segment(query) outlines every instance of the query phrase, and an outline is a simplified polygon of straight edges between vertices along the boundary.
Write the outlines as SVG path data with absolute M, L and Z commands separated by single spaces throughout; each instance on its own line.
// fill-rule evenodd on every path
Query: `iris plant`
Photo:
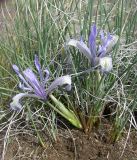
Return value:
M 110 72 L 112 69 L 113 68 L 112 63 L 112 59 L 111 57 L 106 55 L 107 53 L 111 51 L 112 48 L 116 43 L 118 39 L 118 36 L 113 36 L 108 33 L 106 37 L 104 33 L 101 29 L 100 33 L 101 43 L 97 48 L 96 41 L 96 40 L 98 33 L 97 29 L 95 24 L 91 27 L 91 31 L 90 33 L 88 42 L 88 46 L 84 43 L 82 39 L 80 41 L 73 39 L 72 39 L 68 42 L 68 46 L 69 45 L 73 46 L 79 49 L 79 51 L 83 53 L 89 60 L 92 66 L 93 67 L 100 66 L 102 72 Z
M 90 77 L 86 78 L 86 79 L 83 87 L 88 86 L 89 91 L 88 89 L 89 94 L 92 91 L 91 95 L 95 95 L 91 97 L 84 97 L 86 102 L 86 98 L 89 102 L 88 106 L 85 112 L 85 110 L 80 111 L 80 115 L 79 116 L 81 120 L 81 124 L 83 125 L 83 128 L 86 133 L 89 132 L 96 123 L 100 122 L 99 119 L 104 109 L 104 105 L 102 100 L 106 94 L 104 82 L 105 78 L 104 73 L 107 73 L 111 71 L 113 67 L 112 62 L 112 58 L 106 54 L 112 50 L 112 48 L 116 43 L 118 40 L 118 36 L 114 35 L 109 34 L 111 33 L 104 34 L 106 33 L 102 30 L 98 31 L 95 24 L 91 27 L 91 30 L 88 41 L 88 46 L 84 43 L 82 39 L 79 41 L 71 38 L 67 44 L 74 47 L 78 48 L 80 52 L 84 54 L 88 59 L 92 68 L 96 68 L 98 69 L 94 72 L 88 75 Z M 98 41 L 98 34 L 100 37 L 100 41 Z M 100 97 L 97 101 L 95 97 Z M 95 76 L 95 78 L 91 77 Z M 83 84 L 79 84 L 79 86 Z
M 69 121 L 75 126 L 79 128 L 81 128 L 81 125 L 78 118 L 76 116 L 74 112 L 66 107 L 57 99 L 51 94 L 55 89 L 60 86 L 64 86 L 67 91 L 70 91 L 71 89 L 71 76 L 68 75 L 59 77 L 54 80 L 49 86 L 47 89 L 45 89 L 47 85 L 47 83 L 49 79 L 49 72 L 46 68 L 43 72 L 37 55 L 35 55 L 35 61 L 34 59 L 35 66 L 38 72 L 39 76 L 39 79 L 37 76 L 32 70 L 33 69 L 28 68 L 22 72 L 19 69 L 16 65 L 13 65 L 13 68 L 20 80 L 19 87 L 25 92 L 21 93 L 20 93 L 14 96 L 11 103 L 10 104 L 10 108 L 14 110 L 21 110 L 22 108 L 21 99 L 25 97 L 37 98 L 38 99 L 43 101 L 48 104 L 47 105 L 53 109 Z M 48 99 L 49 97 L 52 102 L 48 102 Z
M 49 95 L 54 90 L 59 86 L 66 85 L 66 90 L 71 90 L 71 77 L 68 75 L 56 78 L 46 90 L 45 88 L 46 84 L 49 78 L 49 71 L 46 69 L 42 72 L 41 66 L 38 59 L 38 56 L 35 55 L 35 66 L 38 72 L 40 78 L 38 80 L 38 78 L 34 72 L 33 73 L 32 69 L 28 68 L 21 73 L 19 69 L 16 65 L 13 65 L 13 68 L 16 73 L 20 79 L 19 88 L 26 92 L 22 93 L 20 93 L 15 96 L 12 100 L 14 100 L 10 103 L 10 107 L 14 110 L 18 110 L 22 109 L 22 106 L 20 102 L 21 98 L 26 97 L 32 97 L 40 99 L 44 101 L 46 101 Z

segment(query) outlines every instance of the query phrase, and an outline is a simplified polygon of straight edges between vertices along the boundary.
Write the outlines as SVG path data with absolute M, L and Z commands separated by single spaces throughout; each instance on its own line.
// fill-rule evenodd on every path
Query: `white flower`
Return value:
M 112 58 L 110 57 L 103 57 L 99 59 L 99 65 L 101 66 L 101 70 L 104 72 L 110 72 L 111 71 L 113 67 L 112 62 Z

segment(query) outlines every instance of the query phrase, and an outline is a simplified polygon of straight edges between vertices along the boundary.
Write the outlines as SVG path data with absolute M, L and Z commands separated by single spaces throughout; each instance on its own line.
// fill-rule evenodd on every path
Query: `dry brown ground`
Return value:
M 124 150 L 124 146 L 126 141 L 126 133 L 119 141 L 114 144 L 110 143 L 109 144 L 107 140 L 108 136 L 108 133 L 107 135 L 108 129 L 107 124 L 103 124 L 105 125 L 101 127 L 103 128 L 97 132 L 93 132 L 88 136 L 87 136 L 81 131 L 76 130 L 72 129 L 70 135 L 70 131 L 64 129 L 60 130 L 60 134 L 56 143 L 52 144 L 47 140 L 45 140 L 46 148 L 42 148 L 38 143 L 36 139 L 36 137 L 23 134 L 17 135 L 10 138 L 4 160 L 137 160 L 137 134 L 136 132 L 132 132 L 129 139 L 125 149 Z M 3 147 L 3 141 L 2 140 L 0 144 L 0 148 L 1 156 L 3 151 L 2 145 Z M 123 149 L 124 153 L 122 157 L 121 156 Z

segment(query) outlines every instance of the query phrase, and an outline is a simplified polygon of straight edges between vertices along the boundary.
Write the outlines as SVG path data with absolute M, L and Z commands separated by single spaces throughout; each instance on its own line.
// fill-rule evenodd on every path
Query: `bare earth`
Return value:
M 72 129 L 69 131 L 65 129 L 61 129 L 59 130 L 59 134 L 57 142 L 51 144 L 51 142 L 47 139 L 45 134 L 45 140 L 46 148 L 42 148 L 36 139 L 36 137 L 23 134 L 19 134 L 15 136 L 11 137 L 10 137 L 7 149 L 5 153 L 5 155 L 4 160 L 137 160 L 137 134 L 134 130 L 130 135 L 130 137 L 127 142 L 126 148 L 124 149 L 124 147 L 126 140 L 126 134 L 127 136 L 126 132 L 121 139 L 117 142 L 115 144 L 109 143 L 108 138 L 108 131 L 110 130 L 108 122 L 105 122 L 102 126 L 100 130 L 93 131 L 90 135 L 91 136 L 87 136 L 81 131 L 77 131 L 79 130 Z M 3 140 L 1 140 L 0 143 L 0 152 L 2 156 L 3 150 Z M 121 157 L 123 150 L 125 151 L 124 152 L 122 157 Z M 2 134 L 1 133 L 1 137 L 0 140 L 2 138 Z M 71 135 L 70 133 L 71 130 Z

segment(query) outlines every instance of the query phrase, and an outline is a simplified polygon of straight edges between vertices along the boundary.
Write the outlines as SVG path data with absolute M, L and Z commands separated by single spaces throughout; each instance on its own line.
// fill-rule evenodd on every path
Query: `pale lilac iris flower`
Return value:
M 85 55 L 89 60 L 92 66 L 93 67 L 100 66 L 102 72 L 109 72 L 111 71 L 113 67 L 112 63 L 112 59 L 111 57 L 106 55 L 107 53 L 111 51 L 113 46 L 117 43 L 118 39 L 118 36 L 114 35 L 113 36 L 109 33 L 105 36 L 103 31 L 100 31 L 100 34 L 101 44 L 97 46 L 96 44 L 96 40 L 98 33 L 97 29 L 95 24 L 91 27 L 91 31 L 90 33 L 88 42 L 88 46 L 84 43 L 82 39 L 79 41 L 74 39 L 70 39 L 68 43 L 67 44 L 75 47 L 79 49 L 79 51 Z
M 23 97 L 31 97 L 40 99 L 44 101 L 46 101 L 48 97 L 49 94 L 59 86 L 61 86 L 65 85 L 65 89 L 69 91 L 70 89 L 71 91 L 71 76 L 68 75 L 59 77 L 55 79 L 47 89 L 45 89 L 46 84 L 49 79 L 49 72 L 46 68 L 44 71 L 42 71 L 41 66 L 39 62 L 38 56 L 36 54 L 35 57 L 35 61 L 34 59 L 35 66 L 38 72 L 39 76 L 39 79 L 36 75 L 32 70 L 33 69 L 28 68 L 22 72 L 20 72 L 19 68 L 15 65 L 13 65 L 13 68 L 16 73 L 18 76 L 20 80 L 19 87 L 21 89 L 25 92 L 24 93 L 20 93 L 16 95 L 12 98 L 12 102 L 10 104 L 10 108 L 14 110 L 21 110 L 22 108 L 21 102 L 20 102 Z

